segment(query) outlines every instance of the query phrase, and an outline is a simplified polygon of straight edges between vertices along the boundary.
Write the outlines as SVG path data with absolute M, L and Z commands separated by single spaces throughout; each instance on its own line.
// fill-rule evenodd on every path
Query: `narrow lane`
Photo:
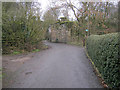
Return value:
M 51 48 L 50 49 L 36 53 L 33 58 L 32 58 L 25 63 L 17 70 L 12 78 L 15 80 L 10 86 L 7 87 L 11 88 L 100 88 L 102 87 L 96 75 L 94 74 L 92 66 L 90 62 L 87 58 L 84 51 L 84 48 L 76 46 L 69 45 L 57 43 L 47 43 L 49 42 L 45 43 L 51 46 Z

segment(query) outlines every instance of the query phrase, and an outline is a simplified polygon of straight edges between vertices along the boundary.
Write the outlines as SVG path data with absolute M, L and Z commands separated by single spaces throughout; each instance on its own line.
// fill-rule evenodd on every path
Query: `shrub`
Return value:
M 120 87 L 120 74 L 119 69 L 120 71 L 119 63 L 120 65 L 118 54 L 118 50 L 120 43 L 118 41 L 119 33 L 110 33 L 112 34 L 98 35 L 93 35 L 89 36 L 86 40 L 86 47 L 88 54 L 94 63 L 96 67 L 99 71 L 102 77 L 108 85 L 108 86 L 112 88 L 116 87 Z
M 44 23 L 40 18 L 39 14 L 36 14 L 33 12 L 41 10 L 39 9 L 41 8 L 34 8 L 34 6 L 32 2 L 27 3 L 12 3 L 4 2 L 2 8 L 2 52 L 3 54 L 7 54 L 14 53 L 14 51 L 20 50 L 31 51 L 35 48 L 40 49 L 36 47 L 40 46 L 41 48 L 42 44 L 42 41 L 45 37 L 45 33 L 46 33 L 43 26 Z M 19 7 L 19 11 L 18 9 Z

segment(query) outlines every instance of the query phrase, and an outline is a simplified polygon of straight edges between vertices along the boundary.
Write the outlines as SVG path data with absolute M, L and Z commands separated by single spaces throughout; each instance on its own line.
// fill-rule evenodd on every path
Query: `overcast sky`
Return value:
M 53 1 L 57 1 L 55 0 L 36 0 L 41 3 L 41 6 L 43 14 L 42 15 L 47 11 Z M 116 2 L 120 1 L 120 0 L 71 0 L 72 3 L 76 6 L 78 6 L 78 1 L 94 1 L 92 2 L 98 1 L 96 2 L 101 1 L 107 2 L 106 1 L 112 2 Z M 73 17 L 74 21 L 75 19 L 74 15 L 72 11 L 69 11 L 69 15 L 71 20 Z M 59 2 L 58 5 L 60 4 Z M 68 0 L 68 1 L 69 1 L 70 0 Z M 62 14 L 61 15 L 62 17 Z
M 38 2 L 40 2 L 42 6 L 42 9 L 45 10 L 46 10 L 48 6 L 49 6 L 52 1 L 56 1 L 54 0 L 38 0 Z M 79 0 L 80 1 L 105 1 L 116 2 L 120 1 L 120 0 Z M 71 3 L 76 3 L 77 5 L 78 0 L 72 0 L 71 1 L 73 2 Z
M 38 0 L 39 3 L 40 1 L 43 13 L 43 15 L 45 11 L 47 11 L 53 1 L 57 1 L 55 0 Z M 73 13 L 70 9 L 69 14 L 70 19 L 73 19 L 71 18 L 75 19 L 75 18 Z M 78 0 L 71 0 L 73 4 L 76 4 L 74 5 L 78 6 Z M 61 13 L 60 17 L 64 16 L 62 15 Z M 60 4 L 59 2 L 58 5 Z
M 54 0 L 38 0 L 39 3 L 40 1 L 43 13 L 48 9 L 52 1 L 56 1 Z M 107 2 L 106 1 L 112 2 L 116 2 L 120 1 L 120 0 L 71 0 L 72 3 L 76 6 L 78 6 L 78 1 L 94 1 L 92 2 L 98 1 L 96 2 L 101 1 Z M 70 18 L 71 18 L 75 19 L 74 15 L 72 11 L 69 12 Z M 69 1 L 70 0 L 68 0 L 68 1 Z M 62 15 L 61 14 L 61 16 L 62 16 Z

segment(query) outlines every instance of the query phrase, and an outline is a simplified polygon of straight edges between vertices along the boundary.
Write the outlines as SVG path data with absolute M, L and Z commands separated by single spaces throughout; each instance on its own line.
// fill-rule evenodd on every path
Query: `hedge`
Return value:
M 88 37 L 87 36 L 86 42 L 86 46 L 87 52 L 90 58 L 91 58 L 99 72 L 104 80 L 108 86 L 109 87 L 111 88 L 120 87 L 120 66 L 119 57 L 118 53 L 119 55 L 118 49 L 120 45 L 119 40 L 118 42 L 119 35 L 120 33 L 110 33 L 112 34 L 98 35 L 92 35 Z

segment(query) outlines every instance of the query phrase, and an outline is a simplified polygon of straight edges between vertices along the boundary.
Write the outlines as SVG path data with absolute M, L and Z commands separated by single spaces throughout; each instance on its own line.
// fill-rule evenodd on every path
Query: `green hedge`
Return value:
M 102 77 L 105 81 L 109 87 L 113 88 L 116 87 L 120 87 L 120 63 L 118 57 L 119 59 L 118 50 L 119 52 L 118 48 L 120 45 L 119 41 L 118 43 L 119 33 L 110 33 L 112 34 L 98 35 L 93 35 L 89 36 L 86 40 L 86 47 L 88 54 L 94 63 L 96 67 L 100 73 Z

